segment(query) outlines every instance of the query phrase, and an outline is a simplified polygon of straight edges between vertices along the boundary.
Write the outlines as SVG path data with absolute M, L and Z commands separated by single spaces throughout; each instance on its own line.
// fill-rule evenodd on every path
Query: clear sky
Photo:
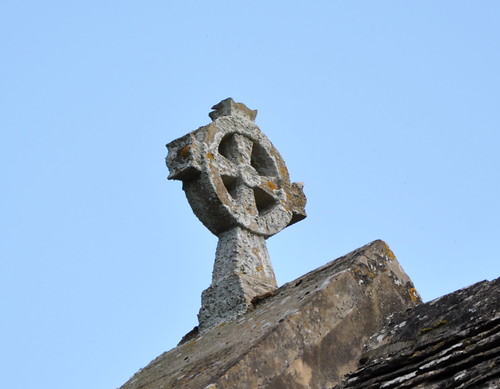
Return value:
M 1 172 L 0 263 L 0 387 L 11 389 L 40 388 L 116 388 L 162 352 L 174 347 L 183 335 L 196 325 L 201 292 L 209 285 L 217 240 L 193 215 L 178 181 L 166 181 L 165 144 L 209 122 L 210 106 L 229 96 L 259 111 L 256 122 L 283 155 L 293 180 L 305 182 L 309 217 L 268 240 L 270 254 L 280 286 L 379 237 L 388 243 L 426 301 L 485 279 L 494 279 L 500 275 L 498 247 L 500 234 L 500 2 L 496 1 L 139 1 L 0 1 L 0 6 L 0 155 Z

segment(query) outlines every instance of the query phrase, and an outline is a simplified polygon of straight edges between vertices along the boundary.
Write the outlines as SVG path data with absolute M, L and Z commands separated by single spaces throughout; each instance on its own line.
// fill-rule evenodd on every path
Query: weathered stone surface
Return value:
M 232 320 L 250 308 L 252 299 L 258 295 L 271 292 L 276 288 L 276 281 L 264 240 L 290 225 L 306 217 L 305 208 L 306 200 L 301 183 L 291 183 L 285 163 L 277 150 L 254 123 L 257 111 L 253 111 L 229 98 L 214 106 L 215 111 L 209 114 L 213 122 L 168 144 L 167 165 L 170 171 L 169 179 L 182 180 L 184 190 L 194 213 L 209 230 L 220 238 L 217 250 L 212 285 L 202 294 L 202 307 L 199 314 L 200 330 L 205 330 L 224 321 Z
M 257 110 L 251 110 L 247 108 L 244 104 L 235 102 L 232 98 L 228 98 L 213 106 L 212 109 L 215 111 L 209 113 L 209 117 L 214 120 L 221 116 L 240 116 L 254 121 L 257 115 Z
M 217 236 L 230 229 L 238 226 L 267 238 L 275 234 L 293 222 L 305 218 L 305 199 L 301 184 L 292 184 L 285 164 L 280 154 L 265 135 L 260 130 L 250 117 L 245 116 L 243 108 L 230 110 L 226 105 L 237 104 L 244 107 L 242 103 L 234 103 L 230 98 L 216 105 L 222 112 L 237 113 L 229 116 L 223 113 L 214 114 L 215 119 L 212 123 L 167 144 L 168 152 L 166 162 L 170 172 L 169 179 L 183 180 L 183 188 L 194 213 L 207 228 Z
M 361 367 L 350 375 L 343 384 L 336 389 L 407 388 L 500 388 L 500 300 L 500 278 L 490 282 L 482 282 L 406 311 L 392 315 L 382 329 L 371 337 L 360 361 Z
M 364 346 L 372 334 L 380 329 L 389 315 L 417 304 L 421 301 L 410 280 L 402 270 L 394 255 L 383 241 L 375 241 L 306 275 L 277 289 L 273 295 L 261 301 L 254 299 L 255 308 L 235 321 L 223 323 L 201 334 L 195 334 L 178 347 L 162 354 L 128 381 L 121 389 L 196 388 L 327 388 L 338 384 L 344 376 L 356 369 Z
M 252 233 L 244 229 L 236 227 L 220 235 L 217 249 L 212 282 L 211 286 L 202 293 L 202 307 L 199 314 L 200 331 L 234 319 L 238 316 L 245 313 L 251 305 L 252 298 L 265 294 L 277 288 L 275 276 L 271 264 L 264 237 Z

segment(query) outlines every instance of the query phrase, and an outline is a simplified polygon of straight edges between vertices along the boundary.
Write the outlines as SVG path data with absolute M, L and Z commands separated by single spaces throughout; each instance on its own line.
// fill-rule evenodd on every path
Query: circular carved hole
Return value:
M 237 163 L 238 160 L 237 155 L 237 147 L 236 142 L 234 138 L 234 134 L 229 134 L 224 137 L 220 142 L 218 150 L 220 154 L 229 160 L 234 163 Z
M 253 144 L 251 159 L 251 164 L 260 176 L 269 176 L 276 177 L 278 174 L 275 164 L 273 160 L 268 153 L 263 147 L 256 143 Z
M 237 188 L 237 178 L 229 176 L 222 175 L 221 177 L 224 185 L 226 189 L 230 196 L 234 199 L 236 199 L 237 195 L 236 196 Z
M 258 187 L 254 187 L 256 188 L 253 188 L 254 193 L 255 201 L 259 215 L 262 215 L 266 213 L 271 210 L 276 203 L 276 199 L 263 190 Z

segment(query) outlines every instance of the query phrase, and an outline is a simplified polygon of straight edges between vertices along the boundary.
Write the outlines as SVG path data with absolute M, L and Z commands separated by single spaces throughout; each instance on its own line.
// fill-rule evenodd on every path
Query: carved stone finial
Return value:
M 214 122 L 167 144 L 168 154 L 166 160 L 170 173 L 169 178 L 183 181 L 183 188 L 194 213 L 205 226 L 219 238 L 211 286 L 202 293 L 202 305 L 199 315 L 200 329 L 203 330 L 233 319 L 248 310 L 254 297 L 273 291 L 277 286 L 266 245 L 265 239 L 277 233 L 286 227 L 306 217 L 305 209 L 306 199 L 302 189 L 303 183 L 290 183 L 288 171 L 282 158 L 272 144 L 254 123 L 257 110 L 251 111 L 243 104 L 229 98 L 214 106 L 215 111 L 209 114 Z
M 240 116 L 249 120 L 254 121 L 257 115 L 258 110 L 251 110 L 242 103 L 236 103 L 232 98 L 228 98 L 223 100 L 211 108 L 215 111 L 209 113 L 209 117 L 213 120 L 215 120 L 219 117 L 224 116 Z

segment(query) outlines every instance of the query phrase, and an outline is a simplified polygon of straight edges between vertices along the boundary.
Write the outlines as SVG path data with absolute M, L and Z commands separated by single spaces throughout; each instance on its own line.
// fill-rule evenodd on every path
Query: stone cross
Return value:
M 211 285 L 202 294 L 202 305 L 198 316 L 201 331 L 231 320 L 244 313 L 252 306 L 252 298 L 274 291 L 277 287 L 265 240 L 290 225 L 306 217 L 305 209 L 306 199 L 300 183 L 291 183 L 285 163 L 276 149 L 254 122 L 257 112 L 228 98 L 213 107 L 209 115 L 213 122 L 167 144 L 168 152 L 166 163 L 170 172 L 168 179 L 181 180 L 188 200 L 196 216 L 212 233 L 219 237 Z

